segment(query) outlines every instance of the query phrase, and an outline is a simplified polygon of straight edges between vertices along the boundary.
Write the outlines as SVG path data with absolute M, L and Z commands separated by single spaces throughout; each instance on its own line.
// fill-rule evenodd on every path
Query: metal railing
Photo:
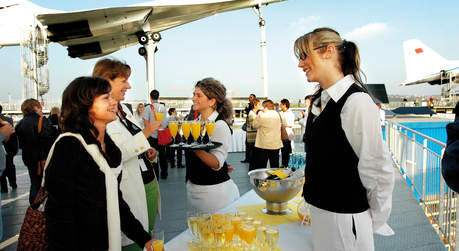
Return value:
M 459 235 L 456 235 L 456 226 L 458 225 L 459 217 L 456 217 L 456 210 L 458 206 L 457 194 L 447 186 L 441 174 L 441 158 L 446 147 L 445 143 L 439 141 L 395 122 L 386 121 L 385 130 L 386 141 L 392 154 L 394 161 L 419 202 L 429 220 L 439 236 L 449 250 L 455 250 L 456 243 L 459 243 Z

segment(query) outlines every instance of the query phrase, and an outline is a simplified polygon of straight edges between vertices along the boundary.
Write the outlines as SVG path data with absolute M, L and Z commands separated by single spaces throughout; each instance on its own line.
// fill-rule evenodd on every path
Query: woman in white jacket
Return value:
M 156 213 L 160 211 L 160 206 L 159 187 L 152 168 L 148 168 L 148 160 L 153 161 L 156 156 L 156 151 L 149 145 L 147 138 L 162 125 L 159 121 L 150 122 L 146 122 L 143 131 L 127 105 L 119 103 L 124 99 L 125 92 L 131 87 L 128 81 L 131 71 L 129 65 L 114 59 L 101 59 L 96 64 L 93 71 L 93 76 L 107 79 L 112 87 L 112 96 L 118 103 L 117 119 L 107 125 L 107 132 L 115 143 L 120 149 L 122 153 L 123 174 L 120 186 L 124 198 L 134 215 L 142 224 L 146 231 L 153 230 Z M 122 240 L 123 251 L 132 250 L 140 250 L 136 244 L 130 239 L 123 235 Z

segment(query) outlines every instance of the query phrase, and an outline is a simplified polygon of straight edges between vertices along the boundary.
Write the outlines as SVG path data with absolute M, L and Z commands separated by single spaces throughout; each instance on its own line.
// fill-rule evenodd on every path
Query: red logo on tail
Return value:
M 418 48 L 416 49 L 415 50 L 416 54 L 422 53 L 423 51 L 423 49 L 422 48 Z

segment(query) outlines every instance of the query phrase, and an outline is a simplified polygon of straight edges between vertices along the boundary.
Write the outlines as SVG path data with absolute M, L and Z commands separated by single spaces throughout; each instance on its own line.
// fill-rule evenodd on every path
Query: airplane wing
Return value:
M 157 0 L 157 1 L 125 7 L 107 8 L 84 11 L 37 15 L 37 19 L 43 24 L 47 26 L 48 37 L 50 41 L 57 42 L 64 46 L 68 46 L 69 57 L 78 57 L 84 59 L 99 57 L 136 44 L 138 40 L 136 33 L 144 31 L 158 32 L 213 15 L 219 13 L 253 7 L 259 4 L 266 5 L 273 2 L 278 2 L 286 0 L 193 0 L 167 0 Z

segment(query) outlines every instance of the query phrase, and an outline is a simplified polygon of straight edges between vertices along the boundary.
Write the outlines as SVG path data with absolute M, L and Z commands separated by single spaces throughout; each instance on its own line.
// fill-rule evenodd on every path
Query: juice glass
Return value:
M 190 146 L 187 143 L 187 141 L 190 135 L 191 127 L 191 123 L 187 121 L 184 121 L 182 124 L 181 128 L 183 135 L 185 139 L 185 146 Z
M 279 236 L 279 232 L 277 228 L 271 227 L 270 227 L 266 229 L 265 233 L 266 241 L 268 245 L 271 249 L 271 250 L 275 250 L 274 249 L 278 241 Z
M 179 126 L 177 121 L 173 121 L 169 122 L 169 128 L 172 138 L 172 143 L 174 143 L 170 146 L 177 146 L 176 142 L 175 144 L 175 139 L 177 135 L 178 131 L 178 128 Z
M 209 143 L 208 141 L 207 145 L 211 146 L 214 144 L 211 141 L 211 137 L 214 131 L 215 127 L 215 123 L 213 122 L 207 122 L 205 126 L 206 127 L 206 131 L 209 138 Z
M 158 230 L 150 232 L 153 239 L 152 248 L 153 246 L 153 251 L 162 251 L 164 246 L 164 231 Z
M 199 139 L 201 126 L 200 122 L 197 122 L 195 121 L 191 123 L 191 133 L 193 137 L 194 141 L 192 144 L 194 146 L 198 145 L 197 141 L 198 137 Z

